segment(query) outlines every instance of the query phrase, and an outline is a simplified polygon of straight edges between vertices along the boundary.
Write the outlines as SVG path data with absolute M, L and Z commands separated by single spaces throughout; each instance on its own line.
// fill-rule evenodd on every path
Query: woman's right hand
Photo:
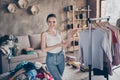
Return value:
M 70 32 L 70 34 L 73 36 L 76 32 L 77 34 L 78 29 L 76 28 L 77 29 L 72 29 Z
M 65 48 L 68 46 L 69 42 L 65 41 L 62 41 L 61 45 L 64 49 Z

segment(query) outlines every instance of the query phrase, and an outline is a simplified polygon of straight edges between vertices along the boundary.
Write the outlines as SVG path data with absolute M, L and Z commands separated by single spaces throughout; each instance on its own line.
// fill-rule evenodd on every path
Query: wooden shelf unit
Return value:
M 92 10 L 82 9 L 79 10 L 79 8 L 74 9 L 76 8 L 74 6 L 76 5 L 70 5 L 65 8 L 68 10 L 65 11 L 67 16 L 66 17 L 66 25 L 69 25 L 67 24 L 71 25 L 72 30 L 73 29 L 77 28 L 78 29 L 77 33 L 73 36 L 73 41 L 79 41 L 79 34 L 81 30 L 82 32 L 83 28 L 84 30 L 87 25 L 87 12 Z M 75 43 L 74 44 L 69 46 L 67 49 L 67 51 L 73 51 L 74 53 L 74 51 L 78 50 L 78 45 L 74 45 Z M 68 36 L 69 34 L 68 33 L 69 29 L 65 28 L 67 33 Z

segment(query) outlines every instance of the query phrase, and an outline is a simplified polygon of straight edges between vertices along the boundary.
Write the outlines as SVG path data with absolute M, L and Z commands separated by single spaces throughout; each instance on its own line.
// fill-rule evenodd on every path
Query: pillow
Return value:
M 20 49 L 26 48 L 31 46 L 30 45 L 29 39 L 27 35 L 23 36 L 17 36 L 18 40 L 18 45 Z
M 28 35 L 23 35 L 25 36 L 17 36 L 18 40 L 18 47 L 19 49 L 17 55 L 21 55 L 21 50 L 27 47 L 30 47 L 30 44 Z
M 31 34 L 33 35 L 29 35 L 30 44 L 32 48 L 36 49 L 40 49 L 41 48 L 40 44 L 41 46 L 41 35 L 39 34 Z

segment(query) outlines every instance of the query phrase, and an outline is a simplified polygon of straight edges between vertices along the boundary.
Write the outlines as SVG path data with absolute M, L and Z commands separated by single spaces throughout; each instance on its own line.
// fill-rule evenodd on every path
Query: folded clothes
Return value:
M 22 49 L 22 54 L 34 54 L 34 49 L 32 48 L 26 48 Z
M 29 51 L 33 51 L 35 49 L 31 48 L 24 48 L 24 50 Z

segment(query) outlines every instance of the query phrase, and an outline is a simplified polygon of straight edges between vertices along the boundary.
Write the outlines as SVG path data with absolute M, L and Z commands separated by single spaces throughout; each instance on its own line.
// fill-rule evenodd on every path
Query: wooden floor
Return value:
M 111 75 L 109 76 L 109 80 L 120 80 L 120 68 L 116 68 L 118 69 L 113 70 L 113 75 Z M 92 80 L 108 80 L 102 76 L 94 76 L 93 75 Z
M 65 69 L 63 76 L 63 80 L 86 80 L 88 77 L 88 72 L 80 72 L 80 70 L 78 69 L 72 68 L 72 66 L 66 66 Z
M 65 70 L 63 76 L 63 80 L 89 80 L 89 79 L 88 76 L 89 78 L 88 72 L 82 72 L 78 69 L 71 68 L 73 67 L 71 66 L 66 65 Z M 114 70 L 113 71 L 113 75 L 109 76 L 109 80 L 120 80 L 120 67 Z M 94 76 L 92 73 L 92 76 L 91 80 L 108 80 L 102 76 Z M 0 80 L 8 80 L 7 77 L 7 75 L 10 73 L 5 73 L 7 74 L 0 75 Z M 66 53 L 66 55 L 71 55 L 76 57 L 77 59 L 78 53 L 77 51 L 73 53 L 68 52 L 70 53 Z
M 70 66 L 66 66 L 63 77 L 63 80 L 89 80 L 89 75 L 88 74 L 90 73 L 86 72 L 80 72 L 79 69 L 74 69 Z M 120 80 L 120 68 L 116 68 L 118 69 L 113 70 L 113 75 L 109 75 L 109 80 Z M 108 80 L 102 76 L 96 76 L 92 74 L 91 80 Z
M 88 76 L 89 78 L 88 72 L 82 72 L 78 70 L 80 69 L 75 69 L 71 67 L 73 66 L 67 66 L 66 64 L 65 70 L 63 76 L 63 80 L 89 80 Z M 109 80 L 120 80 L 120 68 L 118 68 L 113 71 L 113 75 L 109 76 Z M 108 80 L 102 76 L 95 76 L 93 74 L 91 80 Z M 8 74 L 10 73 L 7 73 L 0 75 L 0 80 L 8 80 Z
M 70 67 L 72 66 L 66 66 L 66 68 L 63 76 L 63 80 L 89 80 L 89 74 L 88 76 L 89 73 L 88 72 L 84 73 L 85 72 L 80 72 L 79 69 L 74 69 Z M 113 70 L 113 75 L 109 75 L 109 80 L 120 80 L 120 67 L 116 68 L 118 69 Z M 93 75 L 93 72 L 92 75 L 91 80 L 108 80 L 102 76 L 97 76 Z M 76 57 L 77 59 L 78 57 L 77 58 L 78 54 L 78 51 L 74 51 L 74 53 L 69 52 L 65 54 L 67 55 L 71 55 Z M 118 67 L 116 66 L 112 68 Z M 119 66 L 120 66 L 120 65 L 119 64 Z

